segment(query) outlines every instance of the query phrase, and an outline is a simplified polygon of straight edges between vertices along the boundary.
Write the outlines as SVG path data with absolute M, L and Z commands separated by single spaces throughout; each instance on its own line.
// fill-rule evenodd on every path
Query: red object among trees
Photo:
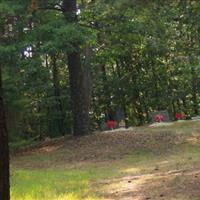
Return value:
M 176 113 L 175 116 L 176 119 L 179 120 L 183 119 L 184 115 L 183 117 L 183 114 L 179 113 Z
M 117 123 L 115 122 L 117 121 L 111 120 L 107 121 L 106 125 L 107 123 L 107 128 L 111 130 L 115 128 Z
M 159 114 L 155 116 L 154 119 L 157 123 L 158 122 L 164 121 L 164 116 Z

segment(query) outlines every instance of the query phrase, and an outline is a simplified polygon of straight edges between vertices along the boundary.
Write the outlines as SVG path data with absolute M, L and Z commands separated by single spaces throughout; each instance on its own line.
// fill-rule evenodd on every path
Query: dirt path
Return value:
M 176 170 L 165 172 L 158 172 L 146 174 L 131 176 L 126 176 L 109 180 L 99 181 L 101 182 L 96 183 L 95 187 L 100 188 L 97 192 L 99 196 L 106 200 L 159 200 L 164 199 L 162 200 L 181 199 L 196 199 L 200 197 L 200 169 L 196 169 L 191 171 L 183 170 Z M 176 186 L 173 188 L 172 190 L 172 186 Z

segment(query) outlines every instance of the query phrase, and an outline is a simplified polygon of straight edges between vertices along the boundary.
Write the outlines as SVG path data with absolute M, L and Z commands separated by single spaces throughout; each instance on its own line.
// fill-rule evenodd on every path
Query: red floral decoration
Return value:
M 164 116 L 160 114 L 156 114 L 158 115 L 155 115 L 154 119 L 156 122 L 160 122 L 164 121 Z
M 183 119 L 184 115 L 183 117 L 183 114 L 179 113 L 176 113 L 175 116 L 176 119 L 179 120 Z

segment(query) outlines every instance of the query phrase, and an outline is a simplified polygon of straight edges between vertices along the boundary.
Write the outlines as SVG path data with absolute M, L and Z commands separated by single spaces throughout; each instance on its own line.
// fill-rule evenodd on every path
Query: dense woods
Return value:
M 151 121 L 151 113 L 156 110 L 167 109 L 173 119 L 176 112 L 183 112 L 188 118 L 199 113 L 199 26 L 198 22 L 200 5 L 198 1 L 180 1 L 176 0 L 164 2 L 160 1 L 131 1 L 127 0 L 121 1 L 47 1 L 32 1 L 20 1 L 13 5 L 11 1 L 1 1 L 0 7 L 1 13 L 1 64 L 3 68 L 3 76 L 5 95 L 5 107 L 7 114 L 7 122 L 11 140 L 51 137 L 68 134 L 81 135 L 87 134 L 91 130 L 98 129 L 104 120 L 102 116 L 110 110 L 114 111 L 120 108 L 125 113 L 127 126 L 140 125 Z
M 200 27 L 199 23 L 200 2 L 196 0 L 171 0 L 167 1 L 157 0 L 148 1 L 144 0 L 76 0 L 50 0 L 46 1 L 38 0 L 18 0 L 14 3 L 10 0 L 0 0 L 0 56 L 1 60 L 0 67 L 3 84 L 4 96 L 2 90 L 2 85 L 0 81 L 0 151 L 2 156 L 0 163 L 0 192 L 0 199 L 8 200 L 8 192 L 3 187 L 9 184 L 6 178 L 8 174 L 8 137 L 5 122 L 4 110 L 6 113 L 7 125 L 10 141 L 17 141 L 33 139 L 43 139 L 47 137 L 56 137 L 68 134 L 76 136 L 81 136 L 100 128 L 106 114 L 111 111 L 123 110 L 126 118 L 126 126 L 136 126 L 151 122 L 151 113 L 158 110 L 168 110 L 170 117 L 174 119 L 176 112 L 182 113 L 188 118 L 199 114 L 200 96 L 200 59 L 199 55 L 200 45 Z
M 182 112 L 188 117 L 198 114 L 199 110 L 199 40 L 199 27 L 198 22 L 200 5 L 198 1 L 180 1 L 176 0 L 164 2 L 160 1 L 129 1 L 124 1 L 51 1 L 47 3 L 43 1 L 20 1 L 14 5 L 9 1 L 1 1 L 0 7 L 1 11 L 1 64 L 3 68 L 3 78 L 5 90 L 5 103 L 7 114 L 7 122 L 11 140 L 15 140 L 36 137 L 43 138 L 48 136 L 52 137 L 67 134 L 81 135 L 88 133 L 92 129 L 98 129 L 103 120 L 102 116 L 109 110 L 122 109 L 125 113 L 127 126 L 140 125 L 149 122 L 153 111 L 164 109 L 168 110 L 173 119 L 176 112 Z

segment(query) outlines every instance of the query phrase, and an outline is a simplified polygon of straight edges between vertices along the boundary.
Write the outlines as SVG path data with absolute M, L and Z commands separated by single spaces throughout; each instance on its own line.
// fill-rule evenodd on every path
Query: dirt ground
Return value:
M 48 141 L 42 142 L 24 149 L 20 150 L 13 155 L 18 156 L 22 156 L 40 154 L 52 154 L 56 153 L 60 154 L 65 153 L 65 158 L 62 158 L 67 162 L 74 163 L 83 161 L 87 162 L 96 161 L 103 161 L 113 159 L 119 159 L 126 155 L 127 155 L 134 151 L 141 150 L 149 150 L 159 154 L 164 151 L 168 151 L 173 146 L 181 142 L 184 138 L 179 134 L 175 134 L 171 131 L 167 131 L 160 133 L 159 131 L 151 132 L 141 132 L 132 130 L 128 131 L 120 131 L 97 133 L 77 138 L 70 137 L 66 139 L 66 138 L 53 139 Z
M 153 156 L 153 160 L 149 160 L 140 162 L 135 165 L 139 170 L 134 171 L 133 166 L 127 166 L 126 171 L 122 173 L 119 177 L 113 178 L 109 178 L 92 182 L 91 186 L 100 199 L 111 200 L 196 200 L 200 200 L 200 132 L 198 128 L 200 126 L 200 122 L 196 122 L 188 129 L 189 124 L 179 124 L 173 127 L 159 128 L 151 129 L 147 127 L 143 128 L 137 128 L 125 131 L 118 131 L 101 133 L 97 133 L 79 138 L 64 138 L 56 139 L 44 142 L 22 150 L 15 153 L 12 157 L 12 164 L 18 167 L 31 168 L 45 168 L 51 166 L 58 168 L 64 164 L 67 168 L 80 165 L 87 165 L 91 163 L 109 163 L 117 161 L 123 161 L 124 157 L 129 156 L 134 152 L 150 152 Z M 31 156 L 39 156 L 46 155 L 49 161 L 41 159 L 39 163 L 33 160 Z M 30 158 L 31 162 L 24 161 L 24 157 Z
M 157 200 L 161 199 L 166 200 L 178 199 L 183 200 L 188 199 L 200 199 L 200 169 L 196 169 L 191 171 L 179 170 L 169 171 L 160 173 L 158 172 L 141 175 L 131 176 L 127 176 L 98 183 L 98 188 L 102 189 L 98 191 L 98 195 L 103 196 L 103 199 L 110 200 L 145 200 L 149 199 L 153 200 Z M 176 185 L 174 188 L 172 187 L 175 183 Z

